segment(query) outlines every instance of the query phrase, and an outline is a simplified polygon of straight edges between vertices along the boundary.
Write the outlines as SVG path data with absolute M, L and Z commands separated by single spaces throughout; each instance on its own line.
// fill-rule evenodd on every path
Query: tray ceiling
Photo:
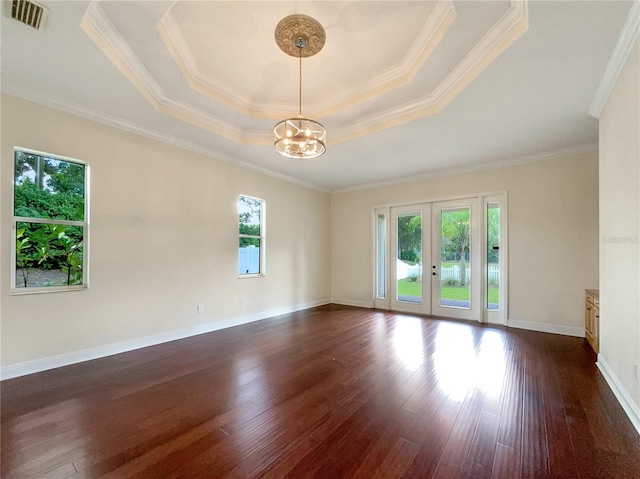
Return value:
M 31 32 L 2 15 L 2 87 L 4 91 L 198 151 L 214 157 L 321 188 L 332 189 L 463 168 L 476 168 L 517 157 L 587 145 L 597 141 L 597 123 L 586 114 L 632 2 L 601 2 L 451 1 L 258 1 L 159 1 L 40 2 L 50 11 L 44 31 Z M 303 13 L 319 20 L 326 30 L 327 42 L 320 54 L 303 60 L 303 114 L 322 122 L 328 130 L 328 151 L 322 158 L 305 162 L 283 160 L 271 149 L 274 122 L 297 113 L 298 61 L 279 51 L 272 34 L 279 20 L 292 13 Z
M 451 0 L 433 2 L 325 2 L 308 5 L 307 11 L 325 25 L 328 41 L 321 54 L 303 61 L 304 114 L 331 125 L 334 144 L 437 113 L 528 28 L 526 3 L 520 0 L 488 2 L 459 17 Z M 275 44 L 273 30 L 280 19 L 293 12 L 290 4 L 283 2 L 160 2 L 150 7 L 136 2 L 93 2 L 85 14 L 82 27 L 107 57 L 161 112 L 241 143 L 266 145 L 272 142 L 269 130 L 251 119 L 280 119 L 297 114 L 297 61 L 281 53 Z M 349 114 L 354 105 L 368 105 L 368 115 Z M 441 50 L 438 61 L 428 61 L 436 49 Z M 443 42 L 448 33 L 455 41 Z M 175 82 L 181 74 L 187 82 Z M 340 119 L 334 118 L 335 113 L 343 113 Z

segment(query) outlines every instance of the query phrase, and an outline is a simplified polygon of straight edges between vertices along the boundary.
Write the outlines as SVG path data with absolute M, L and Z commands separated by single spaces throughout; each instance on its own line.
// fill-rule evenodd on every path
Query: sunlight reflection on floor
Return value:
M 422 330 L 422 322 L 420 318 L 402 317 L 396 324 L 393 333 L 392 339 L 397 357 L 405 364 L 406 370 L 415 371 L 424 363 L 424 348 Z
M 442 323 L 437 326 L 434 356 L 434 365 L 439 387 L 454 400 L 464 400 L 470 388 L 478 388 L 492 397 L 497 397 L 502 391 L 506 367 L 505 360 L 505 349 L 502 335 L 495 331 L 484 331 L 478 346 L 474 345 L 471 329 L 463 325 L 452 323 Z

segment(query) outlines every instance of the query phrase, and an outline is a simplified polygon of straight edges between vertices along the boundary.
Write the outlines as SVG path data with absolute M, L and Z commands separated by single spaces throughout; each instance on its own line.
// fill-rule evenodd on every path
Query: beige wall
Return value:
M 332 199 L 332 299 L 358 304 L 372 304 L 372 207 L 384 205 L 405 204 L 504 191 L 508 193 L 509 273 L 509 319 L 552 325 L 551 330 L 580 332 L 584 324 L 584 289 L 598 287 L 598 159 L 596 152 L 577 155 L 463 175 L 333 194 Z
M 599 360 L 613 377 L 635 409 L 636 418 L 640 418 L 640 385 L 633 373 L 633 364 L 640 364 L 640 276 L 639 272 L 640 252 L 639 245 L 640 221 L 640 42 L 638 40 L 600 117 L 600 316 L 601 348 Z
M 85 291 L 10 296 L 10 234 L 2 234 L 0 258 L 5 266 L 1 277 L 2 367 L 173 331 L 204 329 L 261 317 L 266 314 L 328 300 L 330 293 L 330 195 L 309 189 L 19 99 L 2 96 L 2 158 L 1 209 L 3 225 L 10 225 L 12 148 L 19 146 L 84 160 L 91 166 L 90 289 Z M 267 277 L 251 279 L 237 279 L 237 195 L 246 194 L 267 200 Z M 203 315 L 196 312 L 196 304 L 204 305 Z

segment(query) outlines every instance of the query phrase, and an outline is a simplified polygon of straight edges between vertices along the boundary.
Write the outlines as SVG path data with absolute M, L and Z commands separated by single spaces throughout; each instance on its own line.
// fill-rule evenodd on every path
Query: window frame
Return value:
M 483 284 L 483 298 L 482 303 L 483 317 L 482 322 L 490 324 L 504 325 L 508 325 L 509 317 L 509 229 L 508 194 L 505 190 L 504 192 L 483 195 L 483 240 L 482 245 L 483 253 L 482 258 Z M 499 310 L 489 310 L 487 307 L 487 295 L 488 283 L 486 274 L 488 265 L 486 253 L 487 249 L 487 231 L 488 227 L 487 214 L 488 204 L 498 204 L 500 209 L 500 216 L 499 259 L 500 270 L 499 283 Z
M 256 197 L 244 194 L 238 194 L 236 205 L 239 206 L 240 199 L 241 197 L 255 200 L 260 202 L 260 235 L 253 235 L 243 234 L 238 231 L 238 241 L 242 238 L 258 239 L 260 243 L 259 264 L 259 273 L 246 273 L 242 274 L 238 272 L 238 278 L 241 279 L 266 277 L 266 200 Z M 240 212 L 238 207 L 237 213 L 238 223 L 240 218 Z M 236 267 L 239 265 L 236 262 Z M 238 250 L 238 255 L 240 254 Z
M 11 250 L 10 271 L 11 275 L 10 286 L 10 294 L 15 295 L 50 293 L 87 290 L 89 286 L 90 224 L 89 216 L 90 208 L 90 166 L 86 161 L 32 149 L 17 146 L 13 148 L 11 190 Z M 17 152 L 40 156 L 46 158 L 84 166 L 84 221 L 63 220 L 16 216 L 15 211 L 15 190 L 16 156 Z M 16 281 L 17 265 L 16 236 L 18 223 L 50 224 L 83 227 L 82 264 L 82 284 L 30 287 L 17 287 Z

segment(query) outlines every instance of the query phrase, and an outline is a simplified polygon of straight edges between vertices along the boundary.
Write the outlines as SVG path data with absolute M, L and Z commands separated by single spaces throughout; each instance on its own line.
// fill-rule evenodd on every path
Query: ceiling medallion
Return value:
M 295 14 L 286 17 L 279 22 L 275 30 L 275 39 L 278 46 L 283 52 L 291 56 L 297 57 L 301 56 L 305 58 L 313 56 L 322 50 L 326 40 L 325 30 L 320 23 L 310 16 L 299 14 Z M 306 40 L 307 44 L 301 51 L 295 43 L 296 38 L 302 38 Z
M 320 123 L 302 116 L 302 58 L 310 57 L 320 52 L 325 43 L 326 37 L 324 29 L 317 20 L 305 15 L 295 14 L 286 17 L 279 22 L 275 30 L 275 40 L 280 49 L 288 55 L 297 57 L 299 61 L 299 113 L 297 117 L 283 120 L 274 127 L 274 147 L 278 153 L 288 158 L 307 159 L 318 157 L 326 152 L 326 131 Z

